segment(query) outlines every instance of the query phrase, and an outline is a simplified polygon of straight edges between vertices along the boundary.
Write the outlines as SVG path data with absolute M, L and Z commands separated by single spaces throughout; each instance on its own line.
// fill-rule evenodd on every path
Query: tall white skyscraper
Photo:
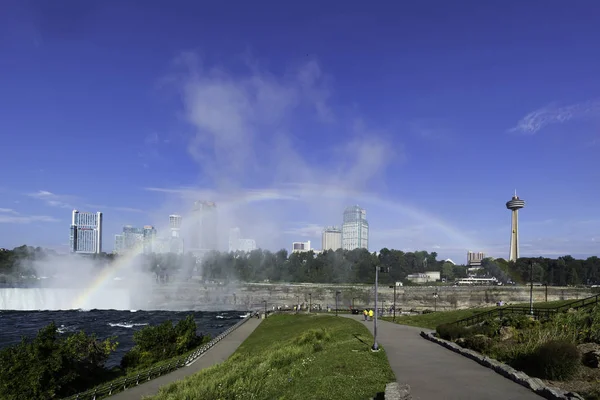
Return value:
M 366 219 L 366 210 L 357 205 L 346 208 L 343 215 L 342 236 L 342 248 L 346 250 L 353 250 L 359 248 L 368 249 L 369 225 Z
M 180 254 L 184 253 L 184 242 L 181 234 L 182 216 L 173 214 L 169 216 L 170 227 L 171 235 L 169 243 L 169 251 L 176 254 Z
M 204 250 L 218 250 L 218 216 L 216 203 L 209 201 L 195 201 L 191 215 L 186 220 L 186 224 L 190 224 L 190 237 L 187 246 L 189 249 Z
M 91 254 L 98 254 L 102 252 L 102 212 L 91 213 L 89 212 L 81 212 L 77 210 L 73 210 L 72 215 L 72 222 L 70 232 L 70 250 L 72 253 Z
M 336 227 L 326 227 L 322 233 L 322 251 L 329 250 L 337 250 L 342 248 L 342 232 L 340 228 Z
M 180 237 L 180 233 L 182 221 L 182 217 L 183 216 L 174 214 L 169 216 L 169 224 L 171 232 L 171 237 Z

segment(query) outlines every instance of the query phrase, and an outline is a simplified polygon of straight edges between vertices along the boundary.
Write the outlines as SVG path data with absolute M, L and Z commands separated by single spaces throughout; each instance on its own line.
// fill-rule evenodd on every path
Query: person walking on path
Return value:
M 368 313 L 369 312 L 365 309 L 363 312 L 364 317 L 364 321 L 367 321 Z
M 369 320 L 372 321 L 374 316 L 374 313 L 372 309 L 370 309 L 369 312 Z

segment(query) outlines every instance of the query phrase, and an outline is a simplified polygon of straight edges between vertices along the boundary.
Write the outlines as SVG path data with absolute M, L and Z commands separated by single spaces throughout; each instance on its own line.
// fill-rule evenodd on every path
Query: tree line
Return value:
M 380 279 L 383 284 L 401 281 L 407 283 L 407 275 L 439 270 L 442 278 L 449 282 L 467 276 L 467 267 L 443 260 L 438 260 L 436 252 L 419 251 L 409 252 L 384 248 L 376 254 L 363 249 L 327 251 L 316 253 L 312 251 L 291 253 L 284 249 L 275 252 L 259 249 L 249 252 L 209 252 L 199 261 L 191 253 L 181 254 L 140 254 L 132 261 L 135 266 L 156 276 L 157 281 L 164 282 L 173 279 L 184 279 L 200 275 L 205 280 L 258 282 L 359 283 L 373 283 L 376 266 L 383 267 Z M 483 270 L 478 273 L 484 276 L 493 276 L 502 282 L 528 283 L 531 278 L 537 283 L 562 286 L 571 285 L 590 285 L 600 283 L 600 259 L 595 256 L 583 260 L 567 255 L 555 259 L 547 258 L 520 258 L 515 263 L 500 259 L 486 258 L 482 263 Z M 35 274 L 31 263 L 23 263 L 22 260 L 44 260 L 55 254 L 44 249 L 22 246 L 11 250 L 0 250 L 0 284 L 9 276 Z M 100 254 L 90 257 L 100 268 L 109 265 L 121 256 L 110 254 Z
M 93 334 L 82 332 L 60 335 L 54 322 L 39 330 L 34 338 L 22 338 L 20 343 L 0 350 L 0 398 L 6 400 L 17 400 L 21 399 L 38 400 L 61 398 L 85 391 L 95 386 L 149 367 L 159 362 L 180 356 L 201 345 L 210 341 L 210 335 L 198 335 L 195 321 L 191 315 L 174 324 L 171 320 L 155 326 L 146 326 L 133 334 L 134 346 L 126 352 L 118 366 L 108 368 L 105 364 L 118 345 L 113 337 L 101 341 Z

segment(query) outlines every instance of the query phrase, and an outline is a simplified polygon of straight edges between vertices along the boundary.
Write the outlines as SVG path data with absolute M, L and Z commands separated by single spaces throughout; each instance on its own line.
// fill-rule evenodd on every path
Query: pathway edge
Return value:
M 549 400 L 570 400 L 574 399 L 581 400 L 585 400 L 578 394 L 547 385 L 540 378 L 533 378 L 523 372 L 519 371 L 508 365 L 470 349 L 463 348 L 455 343 L 436 337 L 434 332 L 429 332 L 421 331 L 420 336 L 427 340 L 438 344 L 452 351 L 475 361 L 481 365 L 490 369 L 514 382 L 519 384 L 531 390 L 535 393 Z

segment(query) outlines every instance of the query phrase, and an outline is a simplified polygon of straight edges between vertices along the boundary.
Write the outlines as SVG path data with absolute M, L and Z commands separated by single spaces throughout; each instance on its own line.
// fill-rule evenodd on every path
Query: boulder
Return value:
M 582 354 L 582 363 L 586 366 L 592 368 L 600 368 L 600 345 L 593 343 L 585 343 L 577 346 Z
M 516 334 L 517 332 L 515 328 L 510 326 L 504 326 L 500 328 L 499 333 L 499 339 L 500 341 L 504 341 L 512 339 Z

